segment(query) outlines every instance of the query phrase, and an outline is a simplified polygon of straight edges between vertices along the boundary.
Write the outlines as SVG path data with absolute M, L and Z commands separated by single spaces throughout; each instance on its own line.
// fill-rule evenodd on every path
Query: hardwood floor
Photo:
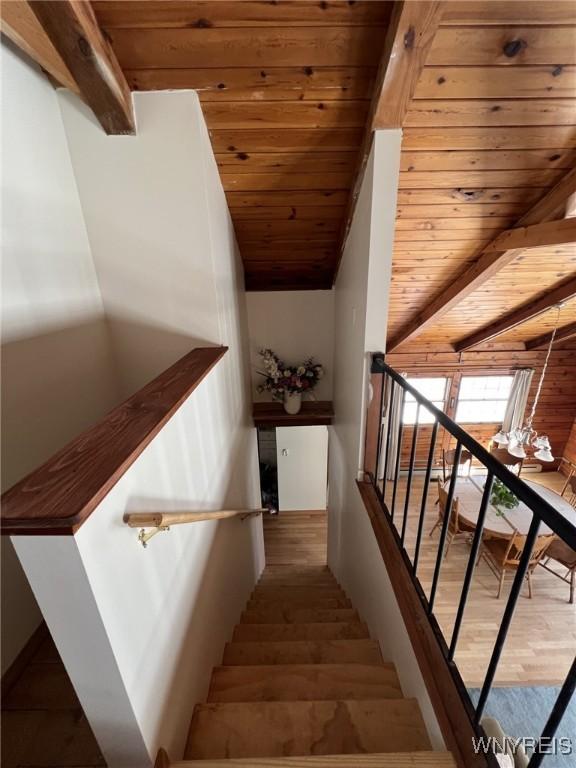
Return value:
M 288 511 L 273 515 L 264 515 L 264 534 L 266 565 L 325 565 L 327 561 L 327 512 L 319 510 L 311 511 Z
M 495 685 L 533 685 L 556 684 L 563 682 L 576 653 L 576 605 L 568 603 L 569 586 L 541 568 L 537 568 L 533 576 L 533 599 L 528 599 L 527 587 L 522 591 L 496 674 Z M 501 599 L 496 598 L 498 584 L 496 577 L 482 559 L 475 570 L 455 656 L 455 660 L 466 684 L 475 688 L 482 683 L 512 582 L 512 575 L 507 576 Z M 464 540 L 456 539 L 442 565 L 435 605 L 435 615 L 449 644 L 469 553 L 469 544 Z M 431 538 L 429 534 L 437 519 L 436 492 L 435 484 L 429 486 L 418 576 L 425 592 L 429 594 L 433 576 L 439 537 L 438 529 Z M 409 507 L 406 538 L 408 554 L 413 555 L 423 487 L 423 475 L 415 475 Z M 566 478 L 555 473 L 527 474 L 526 478 L 560 491 Z M 396 502 L 397 514 L 402 515 L 405 501 L 406 479 L 400 478 Z

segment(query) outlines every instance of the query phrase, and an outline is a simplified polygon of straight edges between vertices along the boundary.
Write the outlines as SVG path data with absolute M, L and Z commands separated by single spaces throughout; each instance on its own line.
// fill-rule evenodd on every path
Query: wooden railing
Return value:
M 268 511 L 263 508 L 256 509 L 222 510 L 193 512 L 189 511 L 167 512 L 125 513 L 124 522 L 131 528 L 141 528 L 137 540 L 146 548 L 149 541 L 160 532 L 169 531 L 171 526 L 206 521 L 212 521 L 221 519 L 238 518 L 242 521 L 261 514 Z
M 73 535 L 87 519 L 128 469 L 226 352 L 228 347 L 194 349 L 108 414 L 100 421 L 74 439 L 45 463 L 3 494 L 1 500 L 2 535 Z
M 147 527 L 160 527 L 229 518 L 238 517 L 243 520 L 253 516 L 261 514 L 268 510 L 261 508 L 259 509 L 222 510 L 195 512 L 186 511 L 180 512 L 158 512 L 136 513 L 126 513 L 124 516 L 124 522 L 129 526 L 134 528 Z
M 495 676 L 541 524 L 546 524 L 555 535 L 576 551 L 576 526 L 519 477 L 513 474 L 457 424 L 425 398 L 398 373 L 387 365 L 382 354 L 372 356 L 371 374 L 372 400 L 367 413 L 365 444 L 365 480 L 358 485 L 367 511 L 437 715 L 449 748 L 465 768 L 491 768 L 497 765 L 494 755 L 474 753 L 471 739 L 483 736 L 482 717 Z M 455 660 L 455 655 L 480 547 L 493 484 L 497 478 L 529 509 L 531 515 L 528 533 L 496 634 L 478 701 L 473 705 Z M 459 601 L 454 605 L 455 619 L 449 637 L 445 638 L 435 613 L 435 603 L 445 552 L 451 514 L 444 514 L 434 558 L 435 562 L 431 585 L 425 589 L 420 581 L 420 555 L 437 432 L 441 425 L 456 441 L 454 466 L 458 466 L 463 448 L 473 455 L 477 468 L 483 467 L 486 473 L 484 487 L 480 498 L 477 522 L 472 537 L 465 571 L 462 575 Z M 539 768 L 548 753 L 544 748 L 549 745 L 576 689 L 576 656 L 557 696 L 529 763 L 529 768 Z M 403 406 L 407 394 L 412 395 L 417 407 L 403 502 L 397 505 L 403 428 Z M 422 489 L 417 499 L 413 480 L 419 412 L 422 408 L 432 419 L 432 429 Z M 412 509 L 416 510 L 417 527 L 415 543 L 407 544 L 407 516 Z M 447 482 L 446 510 L 452 510 L 458 473 L 453 472 Z M 396 401 L 401 405 L 398 424 L 394 426 L 391 414 Z M 543 649 L 542 653 L 552 658 L 554 652 Z M 392 428 L 397 430 L 395 443 Z

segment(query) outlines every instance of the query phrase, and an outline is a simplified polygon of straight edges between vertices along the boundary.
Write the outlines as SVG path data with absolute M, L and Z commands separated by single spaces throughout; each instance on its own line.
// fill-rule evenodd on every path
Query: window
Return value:
M 444 411 L 448 379 L 445 377 L 423 378 L 414 378 L 408 377 L 407 380 L 413 387 L 436 406 L 440 410 Z M 403 418 L 403 424 L 415 424 L 417 405 L 415 399 L 410 393 L 406 393 Z M 421 406 L 418 421 L 419 424 L 432 424 L 434 419 L 431 413 Z
M 504 417 L 513 379 L 511 375 L 505 376 L 463 376 L 461 381 L 455 418 L 458 423 L 501 423 Z

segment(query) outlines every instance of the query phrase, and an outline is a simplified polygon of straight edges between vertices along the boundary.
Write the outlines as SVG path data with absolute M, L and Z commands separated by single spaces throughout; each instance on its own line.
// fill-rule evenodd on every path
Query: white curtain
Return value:
M 522 369 L 516 371 L 514 377 L 502 427 L 504 432 L 508 432 L 522 426 L 524 419 L 528 396 L 532 379 L 534 373 L 534 369 Z
M 386 382 L 387 386 L 384 402 L 389 404 L 389 408 L 383 419 L 382 432 L 382 446 L 380 456 L 380 464 L 378 474 L 378 479 L 383 479 L 386 450 L 386 445 L 388 430 L 388 423 L 391 419 L 390 443 L 388 449 L 387 480 L 394 480 L 396 465 L 396 456 L 398 447 L 399 431 L 399 427 L 402 410 L 403 391 L 399 385 L 394 384 L 392 402 L 389 403 L 389 393 L 393 383 L 392 378 L 387 378 Z

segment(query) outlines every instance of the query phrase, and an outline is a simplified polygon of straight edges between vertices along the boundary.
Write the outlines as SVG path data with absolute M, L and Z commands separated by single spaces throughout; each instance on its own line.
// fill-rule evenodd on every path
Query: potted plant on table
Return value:
M 505 513 L 504 510 L 510 510 L 516 508 L 519 504 L 519 500 L 502 481 L 495 477 L 493 484 L 491 493 L 490 502 L 495 509 L 498 516 L 505 517 Z
M 264 349 L 259 352 L 262 359 L 262 370 L 257 370 L 258 374 L 264 377 L 264 381 L 257 387 L 258 392 L 271 392 L 273 400 L 283 401 L 286 412 L 293 415 L 299 413 L 303 394 L 312 394 L 324 372 L 322 365 L 314 361 L 312 357 L 308 358 L 298 365 L 290 365 L 285 363 L 271 349 Z

